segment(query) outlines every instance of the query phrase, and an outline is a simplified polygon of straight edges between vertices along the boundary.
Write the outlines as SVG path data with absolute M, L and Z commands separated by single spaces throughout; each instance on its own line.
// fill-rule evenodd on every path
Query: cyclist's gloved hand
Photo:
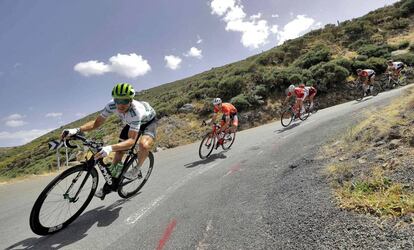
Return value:
M 67 137 L 70 137 L 79 133 L 80 132 L 80 128 L 75 128 L 71 129 L 67 129 L 63 130 L 62 134 L 61 135 L 61 139 L 63 139 Z
M 108 145 L 110 146 L 106 146 L 101 149 L 101 151 L 100 151 L 96 154 L 94 158 L 95 158 L 95 160 L 106 157 L 107 156 L 112 152 L 112 146 Z

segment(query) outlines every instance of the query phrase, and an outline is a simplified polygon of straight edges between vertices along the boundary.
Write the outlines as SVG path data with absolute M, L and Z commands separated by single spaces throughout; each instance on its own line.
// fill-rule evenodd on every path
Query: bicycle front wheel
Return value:
M 37 199 L 31 211 L 30 218 L 30 227 L 35 234 L 42 235 L 52 234 L 63 229 L 75 220 L 84 210 L 90 202 L 96 190 L 98 182 L 98 175 L 95 168 L 89 168 L 83 164 L 67 169 L 51 181 L 42 192 Z
M 226 134 L 223 139 L 224 139 L 223 141 L 222 148 L 225 150 L 231 149 L 230 148 L 233 144 L 235 140 L 236 136 L 236 132 L 232 132 L 234 133 L 226 133 Z
M 284 110 L 286 111 L 282 112 L 281 117 L 281 122 L 282 126 L 286 127 L 290 125 L 292 122 L 294 118 L 294 115 L 292 111 L 290 110 Z
M 212 153 L 215 143 L 216 139 L 214 135 L 210 132 L 206 134 L 200 144 L 199 149 L 199 156 L 201 159 L 205 159 Z
M 139 169 L 138 178 L 134 179 L 130 179 L 123 176 L 124 173 L 128 171 L 132 167 L 138 167 L 138 160 L 137 156 L 133 156 L 125 166 L 119 180 L 118 193 L 120 197 L 124 198 L 128 198 L 136 194 L 145 184 L 149 178 L 152 172 L 154 164 L 154 157 L 152 153 L 153 152 L 149 152 L 147 159 L 145 160 L 143 164 Z
M 403 86 L 407 85 L 407 80 L 405 75 L 402 75 L 398 80 L 398 84 L 401 86 Z

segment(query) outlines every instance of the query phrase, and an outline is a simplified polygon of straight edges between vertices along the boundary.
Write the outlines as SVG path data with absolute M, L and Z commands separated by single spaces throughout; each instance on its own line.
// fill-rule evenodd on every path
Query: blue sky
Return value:
M 277 0 L 181 0 L 177 1 L 91 0 L 52 1 L 0 0 L 0 147 L 21 145 L 49 131 L 103 108 L 110 99 L 111 88 L 117 82 L 130 82 L 139 90 L 178 80 L 225 64 L 240 60 L 273 47 L 287 39 L 299 36 L 312 29 L 363 15 L 374 9 L 396 2 L 395 0 L 340 0 L 336 1 L 322 0 L 281 1 Z

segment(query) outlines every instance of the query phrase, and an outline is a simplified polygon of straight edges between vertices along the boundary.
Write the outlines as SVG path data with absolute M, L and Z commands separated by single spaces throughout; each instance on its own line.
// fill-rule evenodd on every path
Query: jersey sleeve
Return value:
M 104 108 L 101 112 L 100 115 L 105 118 L 106 118 L 112 114 L 116 108 L 116 106 L 114 102 L 109 102 Z

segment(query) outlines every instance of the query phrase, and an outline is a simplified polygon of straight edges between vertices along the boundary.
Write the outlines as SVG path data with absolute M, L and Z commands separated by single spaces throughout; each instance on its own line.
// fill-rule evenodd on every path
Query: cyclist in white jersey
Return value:
M 395 62 L 391 61 L 393 60 L 388 60 L 387 63 L 388 66 L 386 70 L 386 73 L 391 73 L 394 79 L 398 79 L 400 75 L 401 70 L 404 68 L 404 63 L 399 61 Z
M 146 102 L 133 100 L 135 92 L 131 84 L 123 83 L 119 83 L 113 88 L 112 93 L 113 100 L 108 103 L 97 118 L 77 128 L 71 129 L 66 129 L 67 138 L 81 132 L 93 130 L 101 126 L 105 121 L 108 116 L 114 113 L 120 118 L 125 125 L 121 132 L 119 142 L 112 145 L 104 146 L 101 151 L 95 155 L 95 159 L 99 159 L 105 157 L 114 151 L 115 155 L 110 169 L 116 166 L 120 163 L 125 152 L 133 146 L 140 131 L 142 135 L 139 141 L 139 147 L 138 166 L 132 167 L 123 176 L 132 179 L 138 178 L 140 173 L 139 169 L 142 165 L 147 157 L 149 152 L 153 145 L 155 140 L 157 123 L 155 110 Z M 109 189 L 104 187 L 94 195 L 102 199 L 104 198 Z M 62 138 L 65 136 L 62 132 Z

